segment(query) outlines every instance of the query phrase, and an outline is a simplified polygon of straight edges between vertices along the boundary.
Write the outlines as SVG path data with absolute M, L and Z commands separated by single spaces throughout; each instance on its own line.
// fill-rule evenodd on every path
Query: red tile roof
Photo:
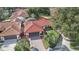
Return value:
M 17 17 L 21 17 L 19 16 L 24 17 L 28 17 L 28 12 L 27 14 L 26 10 L 22 9 L 18 9 L 13 13 L 12 14 L 10 18 L 14 21 L 14 20 L 18 20 Z
M 40 27 L 33 22 L 27 22 L 29 23 L 25 25 L 24 33 L 25 32 L 29 33 L 36 32 L 42 32 L 43 31 L 42 27 Z
M 50 26 L 51 26 L 52 23 L 47 19 L 45 18 L 40 18 L 39 20 L 31 21 L 24 22 L 26 23 L 24 25 L 25 29 L 24 27 L 24 32 L 41 32 L 45 30 L 43 30 L 43 26 L 47 25 Z
M 37 22 L 37 24 L 41 26 L 45 26 L 46 25 L 51 26 L 52 24 L 49 19 L 44 18 L 40 18 Z
M 16 35 L 20 34 L 20 27 L 18 22 L 0 22 L 0 28 L 2 32 L 1 31 L 0 36 L 7 36 L 12 35 Z M 2 28 L 4 29 L 1 29 Z

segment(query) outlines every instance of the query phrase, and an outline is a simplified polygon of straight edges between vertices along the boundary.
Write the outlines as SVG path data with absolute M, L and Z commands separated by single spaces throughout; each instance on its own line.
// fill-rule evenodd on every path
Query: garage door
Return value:
M 29 33 L 29 37 L 39 36 L 39 32 L 34 32 L 36 33 Z
M 8 39 L 17 39 L 16 35 L 12 35 L 14 36 L 7 36 L 3 37 L 7 40 Z

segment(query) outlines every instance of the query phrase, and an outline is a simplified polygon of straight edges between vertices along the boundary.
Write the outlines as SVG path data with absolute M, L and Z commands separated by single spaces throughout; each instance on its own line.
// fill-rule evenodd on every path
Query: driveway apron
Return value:
M 31 37 L 30 38 L 31 42 L 31 46 L 33 46 L 38 49 L 40 50 L 38 51 L 45 51 L 45 48 L 43 44 L 42 39 L 38 36 L 33 36 Z

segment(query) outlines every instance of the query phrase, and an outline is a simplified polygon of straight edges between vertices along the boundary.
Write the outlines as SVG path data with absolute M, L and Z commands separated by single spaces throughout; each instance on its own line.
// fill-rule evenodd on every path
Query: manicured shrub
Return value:
M 20 39 L 22 40 L 18 41 L 15 47 L 15 51 L 29 51 L 30 49 L 30 45 L 27 39 Z
M 44 40 L 47 44 L 48 47 L 53 48 L 54 48 L 59 40 L 59 33 L 55 32 L 57 31 L 51 30 L 50 31 L 49 30 L 45 36 Z

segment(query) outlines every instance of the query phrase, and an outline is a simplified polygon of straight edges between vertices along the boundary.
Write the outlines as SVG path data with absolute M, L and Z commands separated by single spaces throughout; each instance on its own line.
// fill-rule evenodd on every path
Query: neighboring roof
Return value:
M 11 19 L 11 22 L 19 22 L 21 20 L 17 18 L 13 18 L 15 19 Z
M 0 29 L 3 28 L 1 31 L 2 31 L 0 34 L 0 36 L 7 36 L 12 35 L 16 35 L 20 34 L 20 27 L 18 22 L 0 22 Z
M 18 20 L 15 18 L 20 17 L 28 17 L 28 12 L 27 14 L 26 10 L 22 9 L 18 9 L 13 13 L 12 14 L 10 18 L 14 21 L 14 20 Z
M 41 18 L 37 20 L 37 19 L 32 20 L 28 19 L 30 20 L 27 19 L 26 20 L 27 23 L 27 20 L 30 21 L 31 21 L 40 26 L 46 26 L 44 25 L 52 26 L 52 22 L 48 19 L 43 17 Z
M 35 32 L 42 32 L 43 31 L 42 27 L 40 27 L 33 22 L 29 21 L 31 22 L 29 22 L 26 24 L 25 25 L 24 32 L 30 33 Z
M 41 26 L 45 26 L 46 25 L 51 26 L 52 24 L 50 20 L 42 17 L 43 18 L 38 19 L 37 24 Z
M 47 25 L 50 26 L 53 24 L 47 19 L 45 18 L 40 18 L 39 20 L 29 21 L 25 22 L 24 25 L 25 29 L 24 27 L 24 32 L 39 32 L 44 31 L 43 28 L 43 26 Z

